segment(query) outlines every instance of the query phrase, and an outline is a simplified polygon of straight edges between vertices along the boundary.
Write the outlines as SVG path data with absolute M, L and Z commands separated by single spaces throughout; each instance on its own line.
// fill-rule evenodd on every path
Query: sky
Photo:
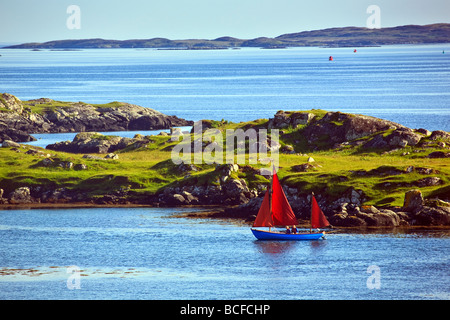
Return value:
M 223 36 L 231 36 L 243 39 L 249 39 L 262 36 L 275 37 L 282 34 L 336 27 L 354 26 L 365 27 L 367 19 L 372 14 L 365 12 L 370 5 L 377 5 L 380 9 L 381 28 L 410 24 L 420 25 L 444 22 L 450 24 L 450 0 L 268 0 L 78 0 L 0 0 L 0 43 L 44 42 L 53 40 L 98 38 L 109 39 L 147 39 L 157 37 L 169 38 L 173 40 L 194 38 L 201 39 L 213 39 Z M 79 14 L 67 9 L 72 5 L 79 7 Z

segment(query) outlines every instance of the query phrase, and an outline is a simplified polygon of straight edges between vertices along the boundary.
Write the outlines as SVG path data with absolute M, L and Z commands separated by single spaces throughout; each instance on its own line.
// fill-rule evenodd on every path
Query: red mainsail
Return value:
M 330 225 L 330 224 L 323 213 L 318 204 L 314 196 L 315 195 L 312 195 L 312 199 L 311 218 L 311 224 L 312 228 L 322 228 Z
M 298 224 L 297 220 L 280 184 L 279 180 L 275 172 L 273 175 L 272 188 L 272 201 L 270 201 L 270 192 L 271 191 L 267 190 L 257 216 L 253 225 L 253 227 L 268 227 L 279 226 L 296 225 Z

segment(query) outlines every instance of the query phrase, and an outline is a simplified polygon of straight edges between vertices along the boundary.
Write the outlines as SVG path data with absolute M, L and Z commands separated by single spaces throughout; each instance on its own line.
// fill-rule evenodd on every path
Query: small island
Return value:
M 0 94 L 0 140 L 10 140 L 18 142 L 24 142 L 36 140 L 29 133 L 56 133 L 71 132 L 104 131 L 148 130 L 167 129 L 176 126 L 190 126 L 194 122 L 173 116 L 166 115 L 153 109 L 117 101 L 104 104 L 90 104 L 82 102 L 64 102 L 46 98 L 42 98 L 26 101 L 22 101 L 9 93 Z
M 9 94 L 2 94 L 0 103 L 0 205 L 5 208 L 20 206 L 175 206 L 208 206 L 214 217 L 229 217 L 251 221 L 256 214 L 270 178 L 263 164 L 205 163 L 173 163 L 170 153 L 178 143 L 166 132 L 151 136 L 135 135 L 132 139 L 100 134 L 95 131 L 167 129 L 172 127 L 172 133 L 193 138 L 193 133 L 183 132 L 175 127 L 194 125 L 192 121 L 165 115 L 155 110 L 118 102 L 100 105 L 77 102 L 61 102 L 46 98 L 23 101 Z M 425 129 L 411 129 L 393 122 L 368 116 L 312 109 L 305 111 L 278 111 L 273 118 L 237 123 L 227 121 L 202 120 L 202 130 L 214 129 L 219 134 L 224 135 L 227 129 L 279 130 L 279 144 L 273 146 L 269 140 L 261 142 L 269 149 L 279 151 L 279 165 L 278 176 L 295 213 L 301 220 L 309 215 L 308 197 L 313 192 L 332 225 L 346 227 L 383 227 L 450 226 L 450 170 L 448 163 L 450 156 L 450 133 L 439 130 L 431 132 Z M 32 134 L 40 132 L 79 132 L 73 140 L 54 143 L 45 149 L 18 143 L 32 140 Z M 213 142 L 201 141 L 201 151 L 205 150 Z
M 178 50 L 213 50 L 246 47 L 257 47 L 269 49 L 277 49 L 291 47 L 354 47 L 375 46 L 399 44 L 417 44 L 450 43 L 450 23 L 439 23 L 427 25 L 409 25 L 376 29 L 371 29 L 363 27 L 350 27 L 332 28 L 284 34 L 274 38 L 262 37 L 251 39 L 240 39 L 228 36 L 221 37 L 211 40 L 205 39 L 172 40 L 165 38 L 160 38 L 125 40 L 88 39 L 66 40 L 59 40 L 40 43 L 28 43 L 4 47 L 6 49 L 30 49 L 34 50 L 41 49 L 63 50 L 86 49 L 133 48 L 152 48 Z

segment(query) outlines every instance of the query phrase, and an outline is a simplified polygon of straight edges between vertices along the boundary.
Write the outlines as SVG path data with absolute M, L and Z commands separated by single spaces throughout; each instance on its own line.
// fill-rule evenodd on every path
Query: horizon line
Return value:
M 228 35 L 223 35 L 218 37 L 212 38 L 197 38 L 193 37 L 185 38 L 168 38 L 161 36 L 157 36 L 150 38 L 135 38 L 117 39 L 102 37 L 98 37 L 76 38 L 56 39 L 44 41 L 20 41 L 16 42 L 6 41 L 4 42 L 0 41 L 0 44 L 12 45 L 33 44 L 42 44 L 50 42 L 59 41 L 70 41 L 93 40 L 120 41 L 140 40 L 144 40 L 161 39 L 173 41 L 198 40 L 215 41 L 218 39 L 226 37 L 233 38 L 237 40 L 249 40 L 261 38 L 274 39 L 281 36 L 286 35 L 307 32 L 321 31 L 333 29 L 357 28 L 360 29 L 370 29 L 372 28 L 353 26 L 345 26 L 341 27 L 330 27 L 318 29 L 302 30 L 302 31 L 283 33 L 274 37 L 263 36 L 259 36 L 252 38 L 240 38 Z M 435 22 L 437 23 L 423 24 L 411 24 L 390 26 L 378 28 L 376 29 L 387 29 L 410 26 L 428 26 L 437 25 L 444 24 L 442 25 L 450 24 L 449 22 Z

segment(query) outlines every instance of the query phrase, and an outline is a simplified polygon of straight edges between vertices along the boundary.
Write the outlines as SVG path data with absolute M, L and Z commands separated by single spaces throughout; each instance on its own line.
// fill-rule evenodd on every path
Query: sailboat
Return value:
M 325 236 L 325 232 L 314 232 L 304 233 L 299 233 L 272 231 L 271 228 L 276 226 L 285 227 L 287 231 L 290 226 L 296 226 L 298 222 L 282 188 L 275 170 L 272 177 L 271 185 L 266 192 L 261 206 L 251 229 L 252 232 L 258 240 L 319 240 Z M 330 225 L 328 221 L 319 206 L 313 194 L 312 193 L 311 222 L 311 228 L 322 228 Z M 268 231 L 266 230 L 254 229 L 258 227 L 269 227 Z

